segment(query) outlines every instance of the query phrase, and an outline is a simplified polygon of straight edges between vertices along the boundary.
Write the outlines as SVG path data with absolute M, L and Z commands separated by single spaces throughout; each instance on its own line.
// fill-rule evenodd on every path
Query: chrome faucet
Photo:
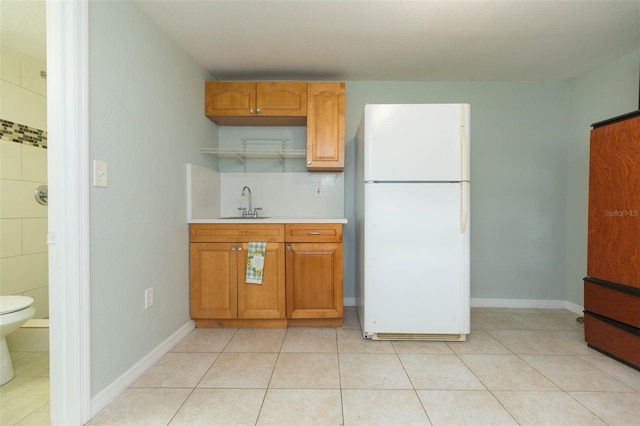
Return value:
M 242 215 L 243 217 L 247 216 L 255 218 L 258 218 L 258 211 L 263 209 L 261 207 L 257 207 L 254 209 L 252 205 L 252 195 L 251 190 L 248 186 L 244 186 L 241 193 L 241 196 L 245 196 L 248 191 L 248 212 L 246 208 L 240 207 L 237 209 L 243 211 Z
M 246 191 L 248 191 L 248 213 L 247 211 L 243 211 L 243 216 L 248 215 L 253 216 L 255 212 L 253 211 L 252 204 L 252 195 L 251 190 L 248 186 L 244 186 L 241 193 L 241 197 L 246 195 Z M 243 210 L 245 210 L 242 208 L 238 208 Z

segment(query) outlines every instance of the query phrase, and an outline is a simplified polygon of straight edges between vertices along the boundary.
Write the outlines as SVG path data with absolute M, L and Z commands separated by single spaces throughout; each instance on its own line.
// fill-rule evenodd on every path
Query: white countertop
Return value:
M 306 217 L 302 218 L 272 217 L 260 219 L 222 219 L 218 218 L 204 219 L 192 219 L 187 222 L 191 224 L 276 224 L 299 223 L 315 223 L 319 224 L 324 223 L 340 223 L 344 224 L 348 222 L 346 218 L 316 218 Z

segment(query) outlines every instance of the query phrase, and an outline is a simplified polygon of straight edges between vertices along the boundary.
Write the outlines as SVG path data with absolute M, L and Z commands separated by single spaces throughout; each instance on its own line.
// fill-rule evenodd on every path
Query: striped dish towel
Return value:
M 249 242 L 248 245 L 247 261 L 246 276 L 246 283 L 257 284 L 262 284 L 263 271 L 264 265 L 264 258 L 266 251 L 267 242 Z

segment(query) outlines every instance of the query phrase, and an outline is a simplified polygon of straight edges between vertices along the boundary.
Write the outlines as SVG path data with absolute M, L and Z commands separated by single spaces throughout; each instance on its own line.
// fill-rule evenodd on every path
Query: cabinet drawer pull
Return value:
M 287 251 L 291 251 L 291 247 L 289 244 L 286 248 Z
M 231 251 L 235 251 L 236 249 L 235 245 L 234 247 L 233 245 L 231 248 Z
M 238 246 L 237 249 L 238 251 L 242 251 L 243 249 L 243 247 L 242 246 Z
M 321 233 L 317 231 L 310 231 L 312 232 L 307 232 L 307 235 L 320 235 Z

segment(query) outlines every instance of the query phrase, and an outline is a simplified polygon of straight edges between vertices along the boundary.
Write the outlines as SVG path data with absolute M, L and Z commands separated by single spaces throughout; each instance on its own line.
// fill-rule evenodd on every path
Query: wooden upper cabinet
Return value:
M 205 112 L 207 116 L 211 118 L 217 116 L 251 116 L 256 114 L 251 110 L 255 109 L 256 99 L 256 83 L 244 82 L 207 82 L 205 85 Z
M 306 124 L 307 104 L 307 82 L 205 82 L 205 115 L 215 122 L 220 125 L 233 125 L 244 126 L 251 125 L 302 126 Z
M 308 83 L 307 135 L 307 170 L 312 171 L 340 171 L 344 170 L 345 134 L 345 83 Z
M 307 113 L 307 83 L 301 82 L 260 82 L 256 84 L 256 114 L 260 116 L 283 116 L 306 117 Z

